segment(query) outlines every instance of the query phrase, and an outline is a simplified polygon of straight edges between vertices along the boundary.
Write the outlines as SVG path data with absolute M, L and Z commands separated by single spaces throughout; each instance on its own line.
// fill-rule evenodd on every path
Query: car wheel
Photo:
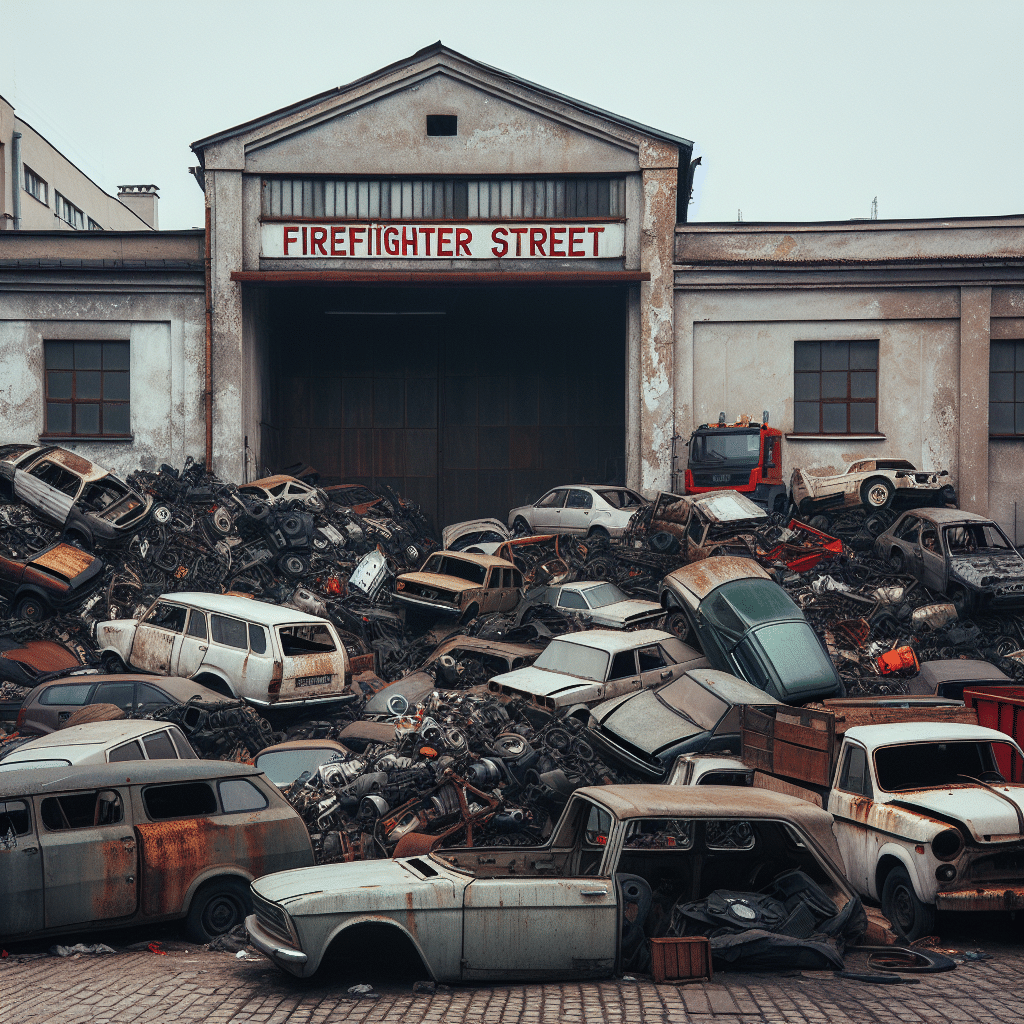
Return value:
M 113 651 L 105 651 L 101 656 L 101 662 L 103 669 L 106 674 L 119 674 L 127 671 L 127 667 L 120 655 Z
M 873 510 L 887 509 L 892 502 L 895 490 L 891 482 L 883 478 L 874 478 L 864 482 L 861 487 L 860 492 L 861 503 L 866 507 Z
M 279 566 L 282 572 L 289 577 L 295 579 L 301 578 L 310 572 L 310 562 L 304 557 L 297 554 L 290 554 L 283 557 L 279 563 Z
M 610 535 L 606 529 L 598 526 L 591 529 L 587 535 L 588 539 L 595 541 L 605 541 L 610 540 Z
M 922 903 L 915 892 L 911 880 L 907 872 L 901 865 L 892 869 L 885 879 L 881 899 L 881 910 L 901 935 L 911 941 L 932 933 L 935 921 L 935 906 Z
M 479 615 L 479 607 L 476 603 L 472 603 L 465 611 L 459 620 L 461 625 L 465 625 L 467 624 Z
M 529 536 L 532 532 L 530 525 L 525 518 L 521 516 L 517 516 L 513 522 L 511 531 L 514 537 Z
M 14 617 L 31 622 L 38 622 L 45 618 L 47 611 L 47 604 L 35 594 L 29 594 L 20 598 L 15 605 Z
M 201 887 L 192 900 L 186 920 L 186 932 L 193 941 L 207 943 L 218 935 L 229 932 L 243 922 L 252 909 L 251 897 L 248 885 L 239 878 L 230 877 L 215 880 Z
M 814 515 L 807 524 L 814 529 L 827 534 L 831 528 L 831 520 L 826 515 Z
M 686 642 L 690 639 L 692 628 L 689 620 L 684 612 L 676 610 L 669 612 L 666 618 L 664 627 L 665 631 L 674 636 L 681 641 Z
M 889 557 L 889 563 L 890 567 L 894 572 L 901 573 L 906 570 L 906 562 L 904 554 L 899 548 L 893 549 Z
M 963 588 L 957 586 L 949 596 L 951 601 L 956 609 L 958 618 L 968 618 L 976 611 L 976 604 L 975 595 Z
M 165 525 L 169 523 L 172 517 L 171 509 L 167 505 L 161 504 L 153 506 L 151 510 L 152 519 L 160 525 Z
M 868 515 L 865 519 L 862 527 L 872 538 L 876 538 L 882 534 L 892 523 L 894 518 L 892 514 L 888 512 L 879 512 Z

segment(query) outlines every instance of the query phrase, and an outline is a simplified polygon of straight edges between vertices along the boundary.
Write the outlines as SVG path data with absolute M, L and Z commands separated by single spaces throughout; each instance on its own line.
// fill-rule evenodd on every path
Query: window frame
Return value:
M 49 209 L 49 189 L 48 182 L 23 162 L 22 167 L 23 172 L 21 185 L 24 191 Z M 37 191 L 29 187 L 30 181 L 30 175 L 32 182 L 36 187 Z M 37 193 L 41 191 L 41 196 Z
M 879 428 L 879 381 L 880 339 L 795 339 L 793 351 L 793 390 L 794 416 L 792 434 L 801 437 L 834 437 L 881 436 Z M 823 346 L 837 343 L 848 345 L 846 369 L 822 369 Z M 844 396 L 822 397 L 822 379 L 826 373 L 846 373 L 846 390 Z M 813 431 L 798 430 L 796 406 L 801 404 L 816 404 L 818 429 Z M 852 408 L 858 405 L 874 405 L 874 416 L 872 429 L 851 429 Z M 853 373 L 874 373 L 874 395 L 870 397 L 853 397 Z M 846 425 L 844 430 L 825 429 L 825 406 L 846 406 Z M 801 345 L 818 345 L 817 370 L 798 369 L 798 352 Z M 874 368 L 851 366 L 853 346 L 874 346 Z M 817 377 L 817 399 L 798 396 L 798 384 L 802 376 L 808 378 Z
M 55 189 L 54 193 L 55 201 L 54 210 L 57 218 L 75 230 L 85 230 L 86 223 L 84 211 Z
M 96 341 L 84 339 L 44 339 L 43 367 L 44 389 L 43 401 L 44 423 L 43 437 L 64 438 L 86 438 L 92 440 L 131 440 L 133 436 L 131 429 L 131 355 L 130 342 L 122 339 L 100 339 Z M 115 406 L 127 410 L 127 432 L 104 431 L 104 413 L 106 408 Z M 100 345 L 99 367 L 78 367 L 76 345 Z M 79 397 L 79 373 L 97 373 L 99 377 L 99 397 Z M 127 354 L 127 368 L 106 369 L 107 345 L 124 346 Z M 97 406 L 97 432 L 79 430 L 79 407 Z M 51 407 L 71 407 L 71 431 L 60 431 L 51 421 Z M 127 398 L 112 398 L 104 396 L 108 386 L 115 382 L 106 380 L 114 375 L 124 379 Z M 57 374 L 70 374 L 71 392 L 70 397 L 50 393 Z M 54 345 L 72 345 L 70 367 L 49 364 L 58 361 Z
M 989 376 L 988 425 L 988 436 L 996 438 L 1024 438 L 1024 337 L 1010 339 L 992 339 L 990 343 Z M 1014 426 L 1013 432 L 994 431 L 992 427 L 992 418 L 993 406 L 1009 406 Z M 1011 387 L 1011 401 L 993 400 L 995 378 L 1009 377 Z M 1008 370 L 994 368 L 994 359 L 997 352 L 1005 347 L 1011 347 L 1012 361 L 1012 368 Z M 1021 423 L 1018 430 L 1016 419 L 1016 407 L 1021 407 Z M 1022 385 L 1019 399 L 1015 386 L 1018 381 Z

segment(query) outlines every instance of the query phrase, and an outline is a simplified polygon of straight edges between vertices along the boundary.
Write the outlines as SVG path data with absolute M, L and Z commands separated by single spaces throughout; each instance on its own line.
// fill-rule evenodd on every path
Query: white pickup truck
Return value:
M 804 771 L 818 754 L 832 766 L 831 786 L 803 790 L 806 799 L 825 807 L 833 816 L 835 833 L 852 887 L 862 896 L 879 901 L 883 911 L 898 931 L 911 940 L 932 932 L 936 911 L 1012 911 L 1024 908 L 1024 783 L 1006 781 L 1003 772 L 1019 777 L 1024 758 L 1021 748 L 1004 733 L 970 724 L 928 721 L 858 726 L 845 731 L 836 756 L 830 756 L 824 730 L 788 724 L 777 730 L 771 743 L 774 773 L 759 770 L 765 761 L 744 742 L 745 759 L 731 759 L 731 781 L 794 794 L 812 772 Z M 701 785 L 704 765 L 683 754 L 675 764 L 668 782 L 683 785 Z M 782 732 L 793 738 L 805 727 L 819 733 L 818 749 L 781 739 Z M 719 775 L 730 770 L 730 759 L 718 755 L 712 768 Z

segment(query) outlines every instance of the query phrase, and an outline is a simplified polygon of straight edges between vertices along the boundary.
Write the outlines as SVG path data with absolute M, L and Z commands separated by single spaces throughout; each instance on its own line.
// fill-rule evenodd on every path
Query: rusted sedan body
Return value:
M 457 617 L 462 621 L 468 621 L 478 615 L 515 609 L 521 601 L 522 575 L 510 562 L 488 555 L 437 551 L 428 557 L 419 571 L 399 575 L 395 587 L 395 600 L 407 608 L 445 617 Z
M 34 621 L 41 619 L 52 609 L 62 610 L 84 600 L 100 584 L 104 563 L 98 558 L 70 544 L 61 542 L 49 546 L 29 558 L 21 559 L 9 558 L 0 553 L 0 592 L 9 598 L 15 616 Z
M 700 899 L 719 887 L 753 890 L 796 868 L 810 875 L 840 912 L 859 910 L 858 900 L 845 879 L 842 858 L 831 830 L 832 816 L 797 798 L 732 786 L 689 788 L 650 785 L 588 787 L 575 791 L 549 841 L 542 846 L 451 849 L 388 861 L 334 864 L 257 879 L 252 885 L 254 914 L 245 921 L 251 941 L 285 971 L 306 978 L 328 963 L 341 974 L 368 941 L 380 940 L 393 958 L 409 950 L 437 982 L 606 977 L 623 968 L 626 937 L 641 942 L 667 924 L 667 916 L 648 913 L 654 901 L 662 911 L 680 899 Z
M 154 504 L 151 496 L 141 494 L 102 468 L 75 453 L 54 446 L 5 445 L 0 448 L 0 475 L 15 496 L 63 529 L 66 536 L 88 545 L 115 543 L 136 529 Z
M 239 924 L 250 907 L 248 883 L 260 875 L 313 864 L 310 840 L 301 819 L 263 774 L 249 765 L 197 761 L 149 761 L 68 768 L 43 768 L 0 773 L 0 938 L 8 942 L 86 930 L 129 926 L 186 918 L 189 936 L 202 942 Z

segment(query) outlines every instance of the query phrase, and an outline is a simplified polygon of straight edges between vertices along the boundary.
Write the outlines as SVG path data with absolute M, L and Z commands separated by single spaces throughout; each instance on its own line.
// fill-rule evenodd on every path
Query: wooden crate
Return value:
M 830 713 L 801 708 L 766 706 L 756 707 L 747 705 L 741 708 L 742 757 L 745 762 L 760 771 L 826 787 L 831 785 L 837 755 L 835 737 L 835 716 Z
M 709 941 L 707 937 L 695 936 L 693 937 L 667 937 L 650 939 L 651 967 L 653 978 L 656 983 L 685 979 L 712 979 L 712 966 Z

